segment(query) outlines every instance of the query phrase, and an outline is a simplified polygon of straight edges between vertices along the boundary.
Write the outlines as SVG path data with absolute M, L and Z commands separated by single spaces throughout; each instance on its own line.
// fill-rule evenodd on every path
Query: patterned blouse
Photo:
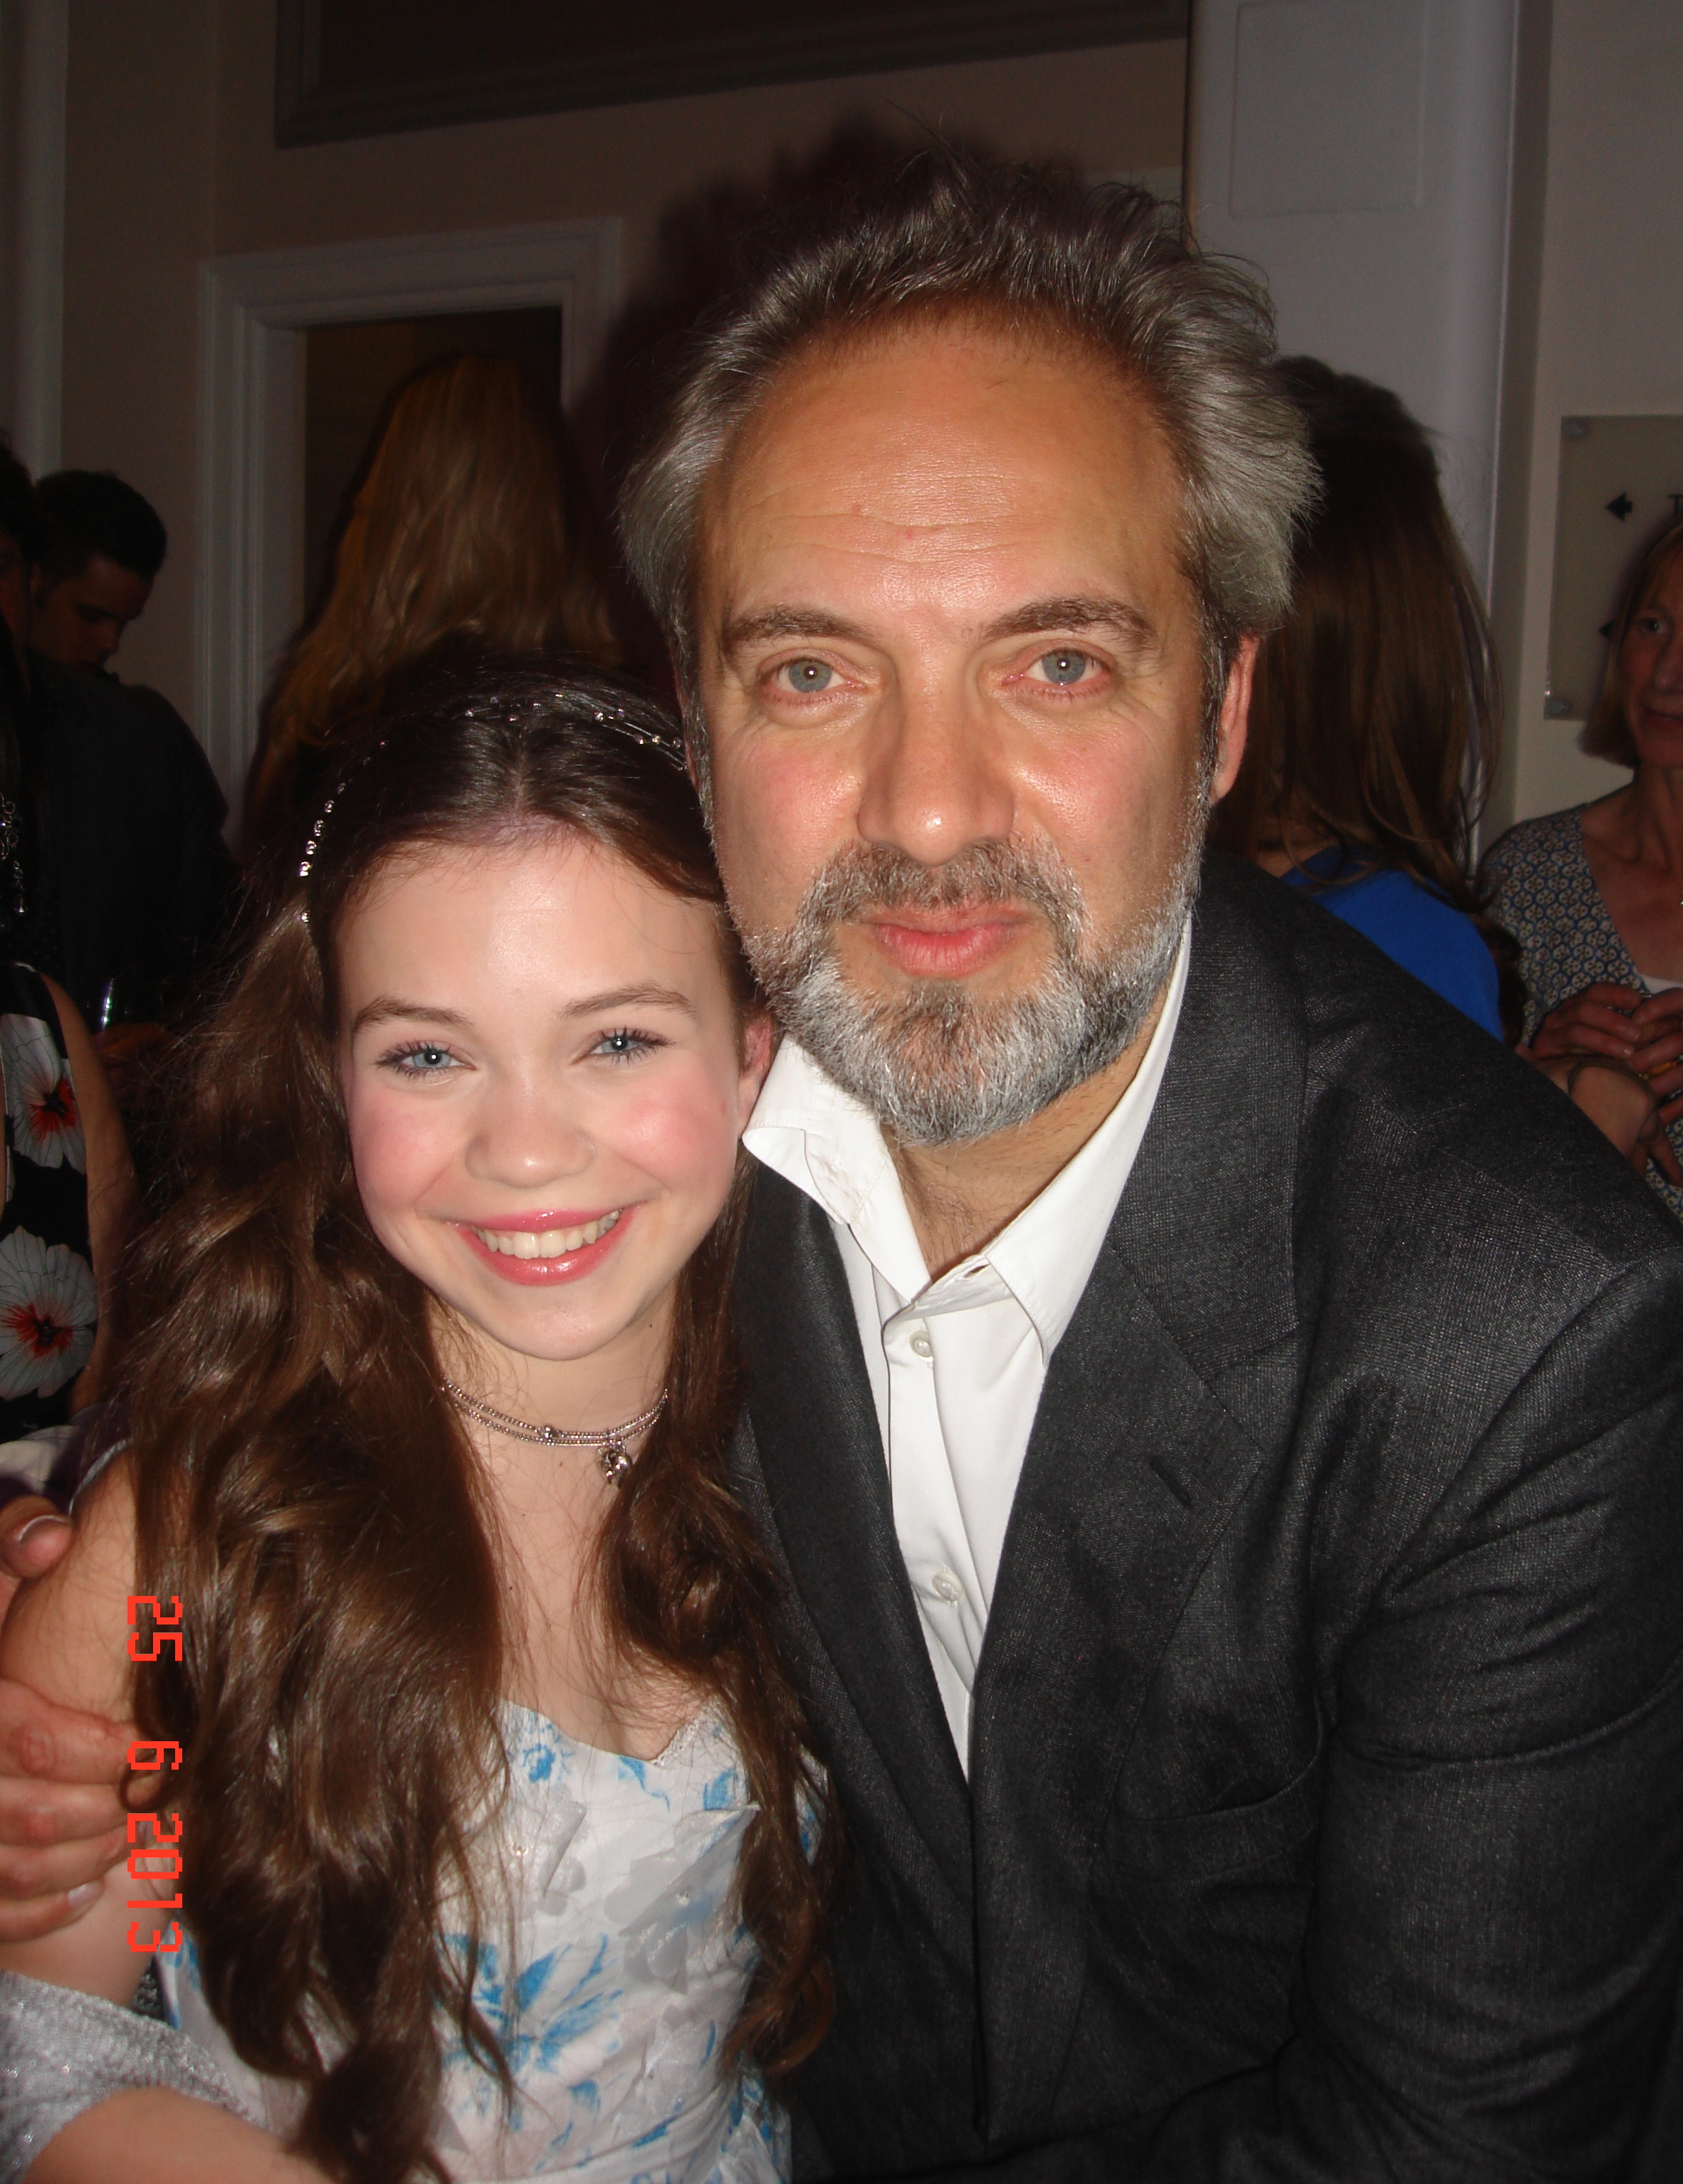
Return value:
M 92 1351 L 98 1318 L 98 1299 L 89 1243 L 86 1158 L 80 1109 L 57 1011 L 41 976 L 21 964 L 0 961 L 0 1078 L 3 1078 L 5 1167 L 3 1211 L 0 1211 L 0 1442 L 22 1439 L 67 1419 L 70 1387 Z
M 1496 889 L 1491 913 L 1513 936 L 1522 951 L 1520 971 L 1527 989 L 1524 1037 L 1531 1039 L 1543 1018 L 1562 1002 L 1595 982 L 1617 983 L 1643 991 L 1645 980 L 1607 911 L 1584 850 L 1580 806 L 1517 825 L 1491 849 L 1483 861 L 1482 874 Z M 1647 1180 L 1674 1215 L 1683 1220 L 1683 1194 L 1650 1166 Z M 1672 1144 L 1683 1161 L 1683 1117 L 1667 1131 Z

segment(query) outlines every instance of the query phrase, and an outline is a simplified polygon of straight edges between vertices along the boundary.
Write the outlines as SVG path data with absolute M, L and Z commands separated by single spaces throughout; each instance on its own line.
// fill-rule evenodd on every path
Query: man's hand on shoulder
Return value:
M 125 1821 L 115 1788 L 128 1753 L 126 1731 L 102 1718 L 54 1706 L 19 1683 L 0 1680 L 0 1942 L 37 1938 L 83 1915 L 100 1897 L 100 1877 L 125 1854 Z M 8 1605 L 20 1581 L 44 1575 L 63 1559 L 74 1529 L 49 1501 L 31 1496 L 0 1511 L 0 1609 Z

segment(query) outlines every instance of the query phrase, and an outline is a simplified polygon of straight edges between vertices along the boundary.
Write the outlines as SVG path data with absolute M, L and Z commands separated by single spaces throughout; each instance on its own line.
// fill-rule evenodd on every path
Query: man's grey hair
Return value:
M 706 483 L 781 371 L 805 352 L 907 317 L 980 315 L 1023 334 L 1076 338 L 1106 357 L 1151 404 L 1170 444 L 1184 494 L 1181 560 L 1199 604 L 1207 706 L 1213 713 L 1237 638 L 1274 626 L 1290 604 L 1294 524 L 1314 499 L 1315 476 L 1297 410 L 1273 376 L 1273 320 L 1265 291 L 1237 265 L 1200 252 L 1179 211 L 1130 187 L 1089 187 L 1063 170 L 993 164 L 941 147 L 917 154 L 888 179 L 837 198 L 801 230 L 774 244 L 698 336 L 675 395 L 621 495 L 621 530 L 630 567 L 668 639 L 694 738 L 703 727 L 698 699 L 699 648 L 694 608 L 701 500 Z

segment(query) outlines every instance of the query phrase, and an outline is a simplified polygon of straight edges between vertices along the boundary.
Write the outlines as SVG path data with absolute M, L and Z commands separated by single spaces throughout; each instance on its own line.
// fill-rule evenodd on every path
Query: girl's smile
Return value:
M 612 1247 L 624 1237 L 631 1207 L 618 1207 L 596 1216 L 541 1214 L 508 1223 L 460 1223 L 465 1234 L 486 1252 L 488 1266 L 502 1279 L 527 1285 L 571 1281 L 594 1271 Z

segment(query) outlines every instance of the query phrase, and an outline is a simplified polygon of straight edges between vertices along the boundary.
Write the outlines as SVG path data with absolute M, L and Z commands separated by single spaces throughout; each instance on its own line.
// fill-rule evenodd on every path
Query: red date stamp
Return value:
M 181 1814 L 140 1812 L 127 1816 L 127 1840 L 131 1846 L 126 1864 L 127 1875 L 134 1883 L 181 1881 Z M 134 1628 L 128 1640 L 129 1658 L 138 1663 L 156 1662 L 173 1646 L 175 1660 L 182 1659 L 181 1609 L 180 1596 L 171 1596 L 171 1613 L 164 1613 L 160 1601 L 153 1596 L 130 1596 L 126 1603 L 127 1622 L 133 1627 L 140 1620 L 138 1611 L 149 1610 L 149 1650 L 143 1650 L 144 1633 Z M 136 1741 L 129 1747 L 127 1764 L 135 1774 L 153 1774 L 181 1768 L 181 1747 L 174 1741 Z M 127 1934 L 130 1949 L 147 1955 L 176 1953 L 184 1946 L 184 1930 L 179 1919 L 171 1919 L 166 1930 L 154 1925 L 148 1937 L 140 1938 L 141 1920 L 131 1921 Z M 183 1899 L 179 1889 L 172 1897 L 153 1895 L 126 1902 L 129 1909 L 157 1913 L 181 1910 Z

